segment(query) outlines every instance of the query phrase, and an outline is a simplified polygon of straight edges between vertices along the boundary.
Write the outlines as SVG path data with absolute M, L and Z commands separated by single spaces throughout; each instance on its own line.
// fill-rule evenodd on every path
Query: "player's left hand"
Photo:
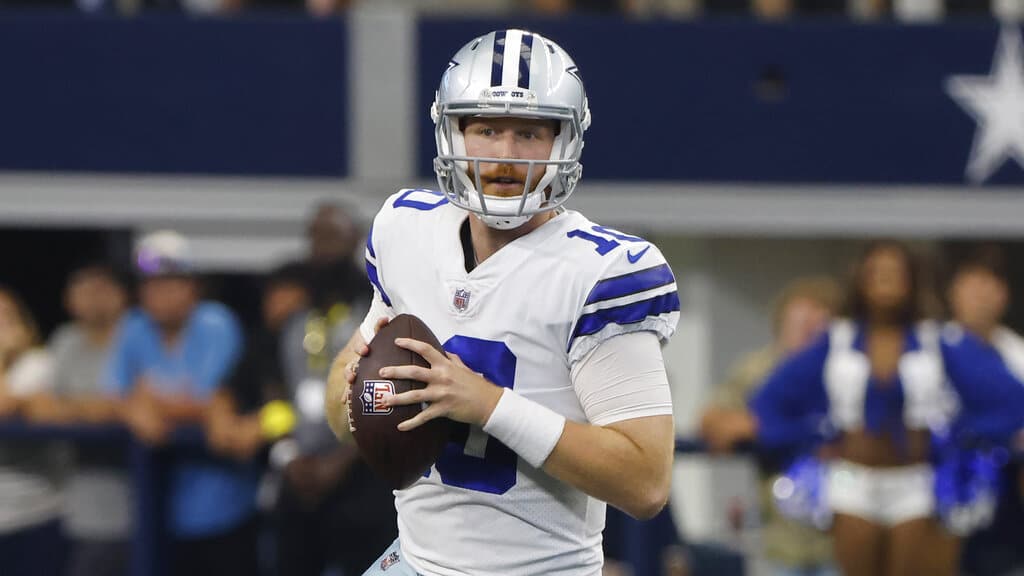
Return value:
M 426 343 L 414 339 L 396 338 L 395 345 L 420 355 L 430 364 L 429 368 L 411 365 L 383 367 L 379 375 L 384 378 L 420 380 L 428 385 L 424 388 L 394 395 L 386 400 L 387 405 L 392 406 L 427 403 L 427 407 L 414 417 L 399 424 L 398 428 L 402 431 L 411 430 L 435 418 L 446 417 L 456 421 L 482 426 L 486 423 L 503 393 L 503 389 L 487 380 L 483 375 L 472 370 L 455 354 L 445 354 Z

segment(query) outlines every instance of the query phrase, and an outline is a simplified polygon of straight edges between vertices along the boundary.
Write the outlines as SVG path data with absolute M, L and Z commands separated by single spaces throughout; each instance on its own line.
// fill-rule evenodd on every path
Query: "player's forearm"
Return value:
M 670 488 L 673 451 L 674 426 L 671 416 L 656 416 L 627 421 L 604 427 L 567 421 L 561 437 L 543 467 L 546 472 L 594 497 L 605 501 L 639 519 L 647 519 L 657 514 L 667 502 Z M 636 437 L 659 438 L 661 442 L 633 441 Z

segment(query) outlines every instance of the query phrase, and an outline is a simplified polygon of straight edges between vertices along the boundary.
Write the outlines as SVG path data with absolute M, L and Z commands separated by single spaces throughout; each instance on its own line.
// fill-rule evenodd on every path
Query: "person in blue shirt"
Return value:
M 825 490 L 827 503 L 832 512 L 836 560 L 844 576 L 884 576 L 956 574 L 956 561 L 940 566 L 928 551 L 940 544 L 942 535 L 935 521 L 936 508 L 935 471 L 932 466 L 932 429 L 955 429 L 959 437 L 1005 442 L 1024 419 L 1024 387 L 1009 371 L 994 348 L 961 330 L 947 330 L 927 320 L 929 296 L 916 261 L 908 247 L 893 240 L 872 243 L 859 259 L 850 282 L 844 320 L 834 321 L 826 335 L 776 368 L 745 411 L 704 431 L 715 446 L 753 438 L 762 448 L 810 447 L 828 437 L 830 460 Z
M 175 427 L 190 424 L 203 426 L 211 448 L 221 446 L 234 421 L 233 404 L 225 384 L 242 351 L 242 336 L 238 321 L 226 307 L 218 303 L 201 300 L 187 241 L 174 232 L 157 232 L 143 238 L 136 249 L 135 264 L 140 277 L 139 308 L 129 313 L 123 321 L 112 349 L 107 379 L 111 391 L 125 397 L 124 421 L 138 439 L 153 446 L 163 446 Z M 258 474 L 253 464 L 206 456 L 174 452 L 168 485 L 167 526 L 174 543 L 170 556 L 173 574 L 195 576 L 251 575 L 257 572 L 255 502 Z

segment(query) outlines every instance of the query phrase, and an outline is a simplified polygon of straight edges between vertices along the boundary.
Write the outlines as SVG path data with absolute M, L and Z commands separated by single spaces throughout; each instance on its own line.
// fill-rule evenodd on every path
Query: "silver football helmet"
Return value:
M 457 52 L 444 73 L 431 110 L 438 152 L 434 165 L 440 188 L 452 204 L 475 213 L 491 228 L 511 229 L 523 225 L 532 215 L 560 206 L 572 194 L 581 176 L 580 156 L 583 148 L 583 133 L 589 127 L 591 118 L 583 85 L 574 62 L 561 47 L 541 35 L 521 30 L 510 29 L 492 32 L 471 41 Z M 503 116 L 552 119 L 560 122 L 550 158 L 546 160 L 530 160 L 468 156 L 459 121 L 464 116 Z M 523 195 L 514 197 L 497 197 L 483 194 L 480 178 L 480 163 L 517 164 L 528 165 Z M 543 176 L 531 191 L 530 184 L 538 170 L 543 170 Z M 476 178 L 470 178 L 467 169 L 472 162 Z

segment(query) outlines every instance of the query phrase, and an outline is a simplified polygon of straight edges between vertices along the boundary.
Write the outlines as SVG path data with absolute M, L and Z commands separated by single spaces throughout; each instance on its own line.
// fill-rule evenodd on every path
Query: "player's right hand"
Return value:
M 359 358 L 367 356 L 370 350 L 368 344 L 364 342 L 361 342 L 356 345 L 354 350 L 359 357 L 347 363 L 344 369 L 344 377 L 349 387 L 354 383 L 358 369 L 359 362 Z M 377 322 L 375 326 L 374 333 L 378 333 L 381 329 L 389 323 L 390 319 L 386 317 L 381 317 Z M 350 394 L 346 392 L 345 401 L 347 404 Z

